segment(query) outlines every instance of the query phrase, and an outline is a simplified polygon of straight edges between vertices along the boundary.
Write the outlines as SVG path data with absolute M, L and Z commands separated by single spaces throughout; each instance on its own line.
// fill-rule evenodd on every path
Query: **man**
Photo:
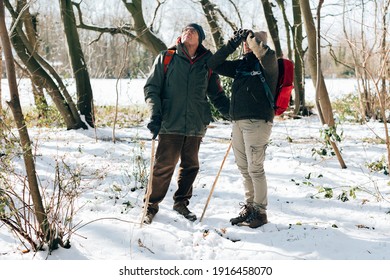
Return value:
M 210 71 L 206 64 L 207 59 L 213 54 L 202 45 L 205 35 L 201 26 L 193 22 L 185 26 L 175 46 L 171 47 L 175 52 L 168 65 L 164 65 L 164 61 L 167 51 L 160 53 L 154 63 L 150 74 L 144 87 L 145 99 L 151 111 L 151 120 L 147 126 L 153 135 L 153 139 L 158 136 L 158 144 L 155 163 L 153 169 L 152 187 L 144 223 L 150 224 L 159 209 L 159 204 L 165 197 L 176 166 L 180 158 L 177 184 L 178 188 L 173 197 L 174 201 L 173 209 L 192 222 L 198 218 L 187 207 L 193 191 L 193 183 L 197 175 L 199 168 L 198 154 L 201 141 L 206 132 L 206 128 L 211 120 L 211 111 L 209 101 L 228 119 L 229 101 L 220 85 L 218 75 Z
M 267 223 L 267 185 L 264 167 L 265 153 L 271 132 L 274 115 L 274 109 L 269 102 L 264 85 L 259 76 L 261 70 L 266 82 L 273 93 L 276 89 L 278 74 L 278 66 L 275 52 L 267 46 L 267 32 L 254 32 L 247 30 L 235 31 L 235 35 L 208 60 L 208 66 L 219 74 L 233 78 L 230 115 L 233 122 L 232 145 L 237 165 L 242 175 L 245 193 L 245 203 L 242 210 L 238 216 L 229 221 L 234 225 L 244 225 L 253 228 L 259 227 Z M 241 42 L 244 42 L 244 56 L 240 59 L 227 61 L 227 57 L 234 52 Z

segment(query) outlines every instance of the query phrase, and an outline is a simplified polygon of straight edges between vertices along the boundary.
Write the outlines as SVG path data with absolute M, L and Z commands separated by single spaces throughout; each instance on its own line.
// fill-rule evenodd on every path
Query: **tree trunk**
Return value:
M 291 60 L 293 59 L 292 56 L 293 55 L 291 46 L 293 45 L 291 41 L 291 27 L 287 16 L 284 2 L 286 1 L 282 0 L 276 0 L 281 11 L 283 16 L 284 28 L 285 26 L 287 45 L 288 53 L 286 57 Z
M 127 9 L 131 14 L 133 18 L 134 22 L 134 29 L 137 35 L 137 40 L 138 40 L 155 55 L 159 54 L 163 50 L 168 49 L 164 42 L 159 39 L 153 32 L 152 34 L 150 27 L 147 26 L 144 19 L 142 8 L 142 0 L 134 0 L 130 1 L 126 0 L 122 0 Z
M 14 61 L 11 47 L 5 22 L 4 4 L 4 0 L 0 0 L 0 34 L 3 47 L 8 81 L 9 82 L 10 100 L 8 103 L 12 111 L 19 134 L 21 147 L 23 151 L 23 155 L 31 197 L 33 202 L 35 216 L 39 224 L 40 229 L 46 237 L 49 233 L 49 227 L 47 217 L 44 209 L 36 175 L 35 165 L 31 147 L 31 143 L 21 107 L 20 103 L 15 71 Z
M 297 114 L 308 115 L 309 113 L 306 107 L 305 98 L 305 74 L 304 57 L 304 53 L 302 45 L 303 38 L 302 31 L 302 20 L 301 9 L 299 4 L 299 0 L 292 0 L 292 4 L 294 24 L 292 30 L 293 35 L 294 57 L 294 69 L 295 77 L 294 75 L 295 98 L 295 108 L 294 113 Z
M 312 80 L 316 90 L 316 103 L 320 119 L 323 125 L 326 124 L 331 128 L 335 128 L 335 124 L 329 96 L 321 69 L 320 60 L 320 29 L 317 33 L 310 7 L 309 0 L 300 0 L 300 3 L 306 29 L 306 33 L 308 37 L 308 62 Z M 329 140 L 342 168 L 347 168 L 336 145 L 332 139 L 327 139 Z M 321 22 L 319 17 L 317 14 L 318 22 Z M 320 1 L 319 9 L 321 6 L 321 0 Z
M 326 123 L 332 126 L 334 125 L 334 121 L 332 115 L 331 108 L 328 108 L 325 113 L 321 111 L 323 108 L 321 107 L 319 102 L 321 98 L 320 93 L 321 95 L 324 91 L 327 95 L 326 85 L 325 85 L 323 77 L 320 76 L 318 86 L 317 85 L 317 62 L 316 58 L 317 54 L 316 52 L 317 46 L 316 42 L 317 42 L 316 36 L 317 32 L 313 19 L 310 7 L 308 0 L 300 0 L 300 4 L 303 17 L 305 24 L 306 31 L 308 42 L 308 49 L 307 53 L 309 70 L 314 87 L 316 88 L 318 87 L 318 91 L 316 91 L 316 105 L 322 125 Z M 328 100 L 327 104 L 331 104 L 328 95 L 327 98 Z M 331 115 L 331 119 L 329 119 L 329 112 Z M 326 119 L 324 116 L 326 112 Z
M 262 3 L 267 24 L 270 34 L 274 44 L 277 57 L 283 57 L 283 51 L 282 51 L 279 37 L 279 33 L 278 29 L 277 22 L 273 14 L 271 5 L 268 0 L 262 0 Z
M 385 103 L 385 108 L 387 108 L 386 103 L 389 97 L 387 93 L 387 85 L 386 83 L 389 78 L 388 73 L 390 65 L 390 63 L 386 57 L 388 51 L 387 34 L 390 31 L 386 28 L 388 27 L 387 18 L 389 16 L 388 12 L 389 12 L 390 1 L 388 0 L 383 3 L 382 20 L 382 26 L 383 30 L 382 31 L 381 46 L 380 51 L 381 49 L 381 61 L 385 63 L 381 81 L 381 92 L 383 97 L 384 95 Z M 385 123 L 389 120 L 385 119 L 384 121 Z M 390 160 L 389 163 L 390 165 Z
M 2 88 L 1 83 L 2 85 L 1 81 L 3 74 L 2 76 L 3 72 L 3 66 L 2 68 L 3 62 L 2 55 L 0 55 L 0 118 L 2 118 L 3 114 L 2 97 Z M 2 46 L 0 43 L 0 54 L 2 54 Z M 1 129 L 1 125 L 0 127 Z
M 388 12 L 390 4 L 389 0 L 383 3 L 382 18 L 382 35 L 380 48 L 381 64 L 381 70 L 379 73 L 378 83 L 374 83 L 377 89 L 379 102 L 380 103 L 381 113 L 383 119 L 385 134 L 386 143 L 387 151 L 387 167 L 390 171 L 390 137 L 388 127 L 388 118 L 386 115 L 386 109 L 388 108 L 387 103 L 389 97 L 386 88 L 386 80 L 390 77 L 386 75 L 388 75 L 389 63 L 389 59 L 390 50 L 387 44 L 387 31 L 388 33 L 387 26 L 388 26 L 387 22 Z M 381 85 L 376 86 L 380 81 Z
M 18 14 L 25 7 L 27 7 L 23 13 L 22 17 L 22 21 L 25 27 L 27 37 L 32 47 L 32 51 L 31 53 L 33 56 L 35 52 L 38 52 L 39 42 L 37 39 L 37 34 L 36 24 L 36 17 L 33 17 L 30 13 L 29 8 L 26 4 L 26 0 L 19 0 L 17 3 L 17 8 Z M 43 117 L 43 118 L 47 117 L 48 108 L 48 104 L 44 95 L 43 89 L 43 85 L 41 84 L 41 80 L 35 73 L 31 73 L 32 90 L 34 98 L 35 104 L 39 113 L 39 118 Z
M 214 4 L 207 0 L 201 0 L 200 2 L 202 6 L 202 8 L 207 19 L 207 21 L 211 31 L 214 43 L 217 49 L 221 48 L 223 46 L 224 42 L 222 34 L 222 31 L 218 24 L 218 20 L 216 15 L 215 6 Z
M 60 0 L 61 13 L 65 34 L 67 41 L 68 50 L 74 76 L 76 82 L 77 96 L 78 96 L 77 105 L 81 115 L 84 115 L 86 122 L 92 127 L 94 127 L 93 95 L 89 75 L 80 42 L 77 30 L 75 17 L 71 0 Z

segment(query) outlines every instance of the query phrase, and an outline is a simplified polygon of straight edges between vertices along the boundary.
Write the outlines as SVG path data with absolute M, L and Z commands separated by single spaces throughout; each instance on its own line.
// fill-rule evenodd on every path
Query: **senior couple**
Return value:
M 199 170 L 198 154 L 201 141 L 211 120 L 210 102 L 215 106 L 225 119 L 232 121 L 232 145 L 237 166 L 242 175 L 245 197 L 238 215 L 230 220 L 232 225 L 246 226 L 257 228 L 267 223 L 267 184 L 264 169 L 265 153 L 273 125 L 274 111 L 269 102 L 260 78 L 256 75 L 251 75 L 252 71 L 262 71 L 268 85 L 275 92 L 278 74 L 278 68 L 276 54 L 267 44 L 267 34 L 263 32 L 254 32 L 247 29 L 235 31 L 233 36 L 214 55 L 202 45 L 205 35 L 203 28 L 194 22 L 184 27 L 175 45 L 169 48 L 175 52 L 166 66 L 167 51 L 161 52 L 156 58 L 144 88 L 145 99 L 150 109 L 151 117 L 147 126 L 154 138 L 158 137 L 158 146 L 156 152 L 151 185 L 151 190 L 143 223 L 150 224 L 159 210 L 159 205 L 166 195 L 176 166 L 179 162 L 177 183 L 178 187 L 173 196 L 173 209 L 190 221 L 196 221 L 196 215 L 187 208 L 193 192 L 193 184 Z M 230 101 L 221 86 L 218 74 L 234 78 Z M 243 55 L 240 59 L 226 60 L 241 44 L 243 42 Z

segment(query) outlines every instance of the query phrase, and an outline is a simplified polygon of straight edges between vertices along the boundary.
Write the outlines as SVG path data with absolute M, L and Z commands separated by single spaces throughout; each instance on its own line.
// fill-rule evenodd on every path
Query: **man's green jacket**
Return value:
M 182 44 L 178 41 L 177 45 L 170 49 L 175 49 L 176 51 L 168 66 L 166 73 L 164 73 L 164 64 L 163 62 L 166 51 L 161 52 L 155 60 L 148 78 L 144 87 L 145 100 L 150 108 L 152 118 L 161 118 L 162 122 L 159 134 L 176 134 L 188 136 L 204 136 L 208 125 L 212 119 L 210 101 L 221 113 L 225 118 L 229 119 L 229 100 L 225 94 L 220 84 L 219 76 L 208 68 L 206 63 L 208 58 L 213 54 L 201 45 L 199 45 L 196 57 L 192 59 L 186 53 Z

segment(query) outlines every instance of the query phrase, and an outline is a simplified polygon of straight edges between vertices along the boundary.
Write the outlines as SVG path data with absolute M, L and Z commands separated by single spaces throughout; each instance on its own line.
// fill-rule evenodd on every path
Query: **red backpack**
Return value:
M 284 58 L 278 58 L 279 73 L 278 80 L 274 104 L 275 112 L 275 116 L 281 115 L 289 106 L 290 99 L 291 97 L 291 93 L 294 88 L 293 81 L 294 83 L 294 65 L 292 61 Z
M 164 75 L 167 72 L 168 68 L 169 65 L 172 59 L 174 54 L 175 54 L 175 50 L 171 49 L 168 49 L 165 54 L 164 57 L 163 61 L 164 67 Z

